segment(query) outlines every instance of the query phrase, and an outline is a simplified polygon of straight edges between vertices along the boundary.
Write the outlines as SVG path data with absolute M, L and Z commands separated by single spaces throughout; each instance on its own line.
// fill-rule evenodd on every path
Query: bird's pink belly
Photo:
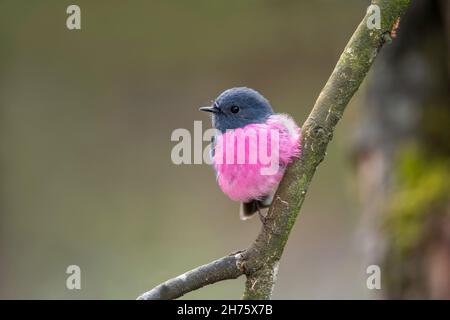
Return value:
M 262 175 L 261 170 L 262 166 L 257 164 L 225 164 L 216 166 L 218 183 L 223 192 L 235 201 L 247 202 L 254 199 L 259 199 L 271 193 L 280 181 L 285 170 L 280 167 L 275 174 L 269 175 Z
M 223 192 L 229 196 L 232 200 L 246 202 L 255 199 L 259 199 L 270 194 L 281 180 L 286 166 L 300 153 L 299 146 L 299 129 L 291 119 L 283 115 L 273 115 L 265 124 L 252 124 L 245 127 L 225 132 L 217 137 L 213 161 L 217 174 L 218 183 Z M 292 133 L 285 126 L 286 121 L 290 121 L 295 129 Z

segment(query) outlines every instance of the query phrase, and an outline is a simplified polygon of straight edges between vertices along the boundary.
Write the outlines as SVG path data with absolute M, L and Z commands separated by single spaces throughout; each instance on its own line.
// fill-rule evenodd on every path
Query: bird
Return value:
M 273 200 L 274 194 L 284 174 L 286 167 L 297 158 L 300 157 L 301 151 L 300 143 L 301 135 L 301 130 L 292 118 L 288 114 L 275 113 L 269 101 L 256 90 L 246 87 L 235 87 L 223 91 L 210 105 L 202 107 L 198 110 L 211 113 L 212 125 L 216 130 L 211 142 L 211 152 L 212 164 L 215 170 L 217 182 L 221 190 L 232 200 L 240 202 L 240 218 L 245 221 L 257 212 L 264 225 L 264 217 L 260 211 L 269 207 Z

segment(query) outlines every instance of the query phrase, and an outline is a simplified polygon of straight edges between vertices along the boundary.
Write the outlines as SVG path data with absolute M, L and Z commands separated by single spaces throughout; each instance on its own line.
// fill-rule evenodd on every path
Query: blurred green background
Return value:
M 174 144 L 169 138 L 175 128 L 193 129 L 193 120 L 204 120 L 204 129 L 210 125 L 209 118 L 196 110 L 226 88 L 244 85 L 257 89 L 270 100 L 276 111 L 289 113 L 301 124 L 307 115 L 346 43 L 365 12 L 367 1 L 356 0 L 286 1 L 75 1 L 81 7 L 82 31 L 69 31 L 66 27 L 66 8 L 72 1 L 47 1 L 1 0 L 0 5 L 0 150 L 1 171 L 0 210 L 0 298 L 131 299 L 165 280 L 238 249 L 246 249 L 261 228 L 258 218 L 243 222 L 239 220 L 238 205 L 227 198 L 216 185 L 213 170 L 207 165 L 174 165 L 169 155 Z M 368 298 L 366 267 L 362 259 L 357 234 L 359 216 L 352 168 L 348 158 L 349 140 L 361 91 L 354 98 L 316 175 L 281 262 L 274 298 Z M 242 293 L 244 278 L 216 284 L 189 294 L 184 298 L 239 298 Z M 65 285 L 67 265 L 80 265 L 82 274 L 82 290 L 68 290 Z

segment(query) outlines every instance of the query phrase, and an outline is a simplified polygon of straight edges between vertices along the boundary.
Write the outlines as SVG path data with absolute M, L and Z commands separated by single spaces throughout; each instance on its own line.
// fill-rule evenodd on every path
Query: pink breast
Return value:
M 276 188 L 282 177 L 286 166 L 300 155 L 300 130 L 293 120 L 288 115 L 279 114 L 270 116 L 266 123 L 260 124 L 251 124 L 239 129 L 230 130 L 217 137 L 213 161 L 217 174 L 218 183 L 223 192 L 229 196 L 232 200 L 246 202 L 255 199 L 259 199 L 271 193 Z

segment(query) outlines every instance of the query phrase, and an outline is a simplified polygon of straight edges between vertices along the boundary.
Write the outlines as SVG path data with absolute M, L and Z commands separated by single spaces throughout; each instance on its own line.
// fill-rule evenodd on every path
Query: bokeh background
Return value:
M 66 27 L 68 1 L 1 0 L 0 5 L 0 153 L 1 169 L 0 204 L 0 298 L 63 299 L 132 299 L 161 282 L 197 266 L 249 245 L 260 229 L 260 220 L 239 221 L 238 204 L 229 200 L 216 185 L 213 170 L 207 165 L 173 165 L 170 155 L 175 142 L 169 140 L 174 129 L 185 128 L 193 132 L 193 120 L 202 120 L 204 128 L 210 128 L 209 117 L 197 111 L 226 88 L 245 85 L 259 90 L 270 100 L 276 111 L 289 113 L 301 124 L 308 114 L 348 40 L 364 14 L 369 2 L 360 0 L 276 1 L 75 1 L 81 7 L 82 31 L 69 31 Z M 337 129 L 325 160 L 317 172 L 284 254 L 274 295 L 275 299 L 336 298 L 372 298 L 372 293 L 366 287 L 367 267 L 360 240 L 361 209 L 351 154 L 353 133 L 365 92 L 365 84 L 353 99 Z M 212 285 L 184 296 L 192 299 L 239 298 L 242 293 L 244 278 Z M 73 264 L 80 265 L 82 274 L 82 290 L 66 289 L 66 267 Z

